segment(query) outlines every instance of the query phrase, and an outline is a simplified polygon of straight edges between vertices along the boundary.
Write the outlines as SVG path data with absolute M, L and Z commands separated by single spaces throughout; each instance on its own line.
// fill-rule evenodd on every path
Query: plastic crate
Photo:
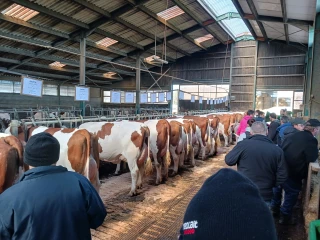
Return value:
M 309 240 L 320 240 L 320 220 L 317 220 L 310 222 L 309 231 Z

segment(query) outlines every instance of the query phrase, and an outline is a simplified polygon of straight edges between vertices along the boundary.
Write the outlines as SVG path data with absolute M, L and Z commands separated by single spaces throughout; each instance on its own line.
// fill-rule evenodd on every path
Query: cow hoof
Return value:
M 120 171 L 119 172 L 115 172 L 114 175 L 115 176 L 119 176 L 123 173 Z
M 135 196 L 136 194 L 137 196 L 137 192 L 135 191 L 130 191 L 130 193 L 128 195 L 131 197 Z

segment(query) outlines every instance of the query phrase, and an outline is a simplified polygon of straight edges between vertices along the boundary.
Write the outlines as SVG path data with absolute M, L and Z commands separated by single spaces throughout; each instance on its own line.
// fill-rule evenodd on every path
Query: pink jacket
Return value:
M 241 120 L 240 125 L 237 131 L 237 135 L 240 136 L 240 134 L 245 132 L 246 130 L 247 125 L 247 121 L 252 117 L 247 115 Z

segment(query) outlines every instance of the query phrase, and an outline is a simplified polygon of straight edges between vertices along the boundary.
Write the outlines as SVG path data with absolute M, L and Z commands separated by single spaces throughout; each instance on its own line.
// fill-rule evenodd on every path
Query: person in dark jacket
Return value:
M 281 116 L 280 121 L 281 125 L 277 128 L 278 135 L 277 138 L 277 142 L 278 146 L 281 146 L 283 135 L 284 137 L 284 132 L 287 127 L 292 126 L 289 120 L 289 117 L 285 116 Z
M 276 215 L 280 214 L 279 224 L 295 224 L 295 220 L 292 216 L 292 210 L 297 201 L 299 193 L 302 187 L 302 180 L 307 177 L 309 163 L 317 161 L 318 155 L 318 142 L 315 137 L 319 130 L 320 122 L 316 119 L 310 119 L 306 124 L 304 130 L 295 133 L 286 138 L 282 145 L 288 170 L 288 180 L 280 187 L 274 189 L 274 196 L 271 205 L 271 209 L 275 216 Z M 282 196 L 282 187 L 285 192 L 284 201 L 281 208 L 280 208 Z
M 90 228 L 95 229 L 102 224 L 107 214 L 103 202 L 94 188 L 88 180 L 83 176 L 74 172 L 70 172 L 64 167 L 55 165 L 59 158 L 60 150 L 59 142 L 50 134 L 44 132 L 35 135 L 30 138 L 25 147 L 24 161 L 31 169 L 25 172 L 18 183 L 5 191 L 0 196 L 0 240 L 13 239 L 20 240 L 40 240 L 44 239 L 48 240 L 69 239 L 91 239 Z
M 258 114 L 258 115 L 255 119 L 255 121 L 265 122 L 265 113 L 263 111 L 259 111 Z
M 302 118 L 295 118 L 290 121 L 292 125 L 288 127 L 283 131 L 283 136 L 282 141 L 283 143 L 285 139 L 292 134 L 301 131 L 303 131 L 305 122 Z
M 235 146 L 225 157 L 225 161 L 227 165 L 232 166 L 237 164 L 238 171 L 246 176 L 257 185 L 264 200 L 269 204 L 273 195 L 273 187 L 283 184 L 287 178 L 287 171 L 286 169 L 283 151 L 279 147 L 275 146 L 271 140 L 266 137 L 266 126 L 261 122 L 256 122 L 252 124 L 251 131 L 252 136 L 244 141 L 242 141 Z
M 179 240 L 247 240 L 251 239 L 268 240 L 277 240 L 275 225 L 270 211 L 262 199 L 256 186 L 246 177 L 231 169 L 225 168 L 220 170 L 215 174 L 207 179 L 199 191 L 190 202 L 185 213 L 182 226 L 180 230 Z
M 268 138 L 272 141 L 273 141 L 274 144 L 277 144 L 277 138 L 278 134 L 277 129 L 280 125 L 280 121 L 277 118 L 276 114 L 274 113 L 270 113 L 269 117 L 271 121 L 268 132 Z

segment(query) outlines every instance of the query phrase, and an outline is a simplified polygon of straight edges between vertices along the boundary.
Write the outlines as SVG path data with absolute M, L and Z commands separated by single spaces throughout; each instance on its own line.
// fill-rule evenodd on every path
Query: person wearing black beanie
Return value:
M 26 171 L 20 179 L 19 182 L 6 190 L 0 196 L 0 240 L 23 239 L 43 239 L 47 240 L 62 239 L 91 239 L 91 235 L 90 228 L 95 229 L 102 224 L 107 214 L 104 204 L 96 191 L 87 178 L 75 172 L 68 171 L 67 168 L 60 166 L 55 166 L 59 159 L 60 151 L 60 145 L 57 139 L 48 133 L 42 132 L 32 136 L 26 144 L 24 156 L 24 162 L 30 166 L 30 170 Z
M 179 240 L 248 240 L 252 239 L 265 240 L 275 240 L 277 239 L 274 221 L 268 207 L 260 195 L 257 187 L 248 178 L 233 170 L 225 168 L 220 170 L 215 174 L 207 179 L 197 194 L 193 198 L 189 204 L 185 213 L 182 227 L 180 231 Z

